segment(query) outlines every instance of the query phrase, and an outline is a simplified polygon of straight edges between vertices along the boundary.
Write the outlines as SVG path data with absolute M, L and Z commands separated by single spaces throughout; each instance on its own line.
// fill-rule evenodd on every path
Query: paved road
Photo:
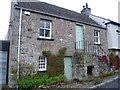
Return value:
M 96 87 L 98 88 L 118 88 L 120 90 L 120 78 L 117 79 L 112 81 L 101 86 Z

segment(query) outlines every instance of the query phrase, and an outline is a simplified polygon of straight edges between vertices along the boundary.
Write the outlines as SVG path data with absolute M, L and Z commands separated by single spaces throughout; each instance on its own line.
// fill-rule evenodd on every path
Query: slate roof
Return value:
M 51 15 L 60 17 L 69 19 L 70 20 L 76 21 L 77 23 L 77 21 L 82 23 L 91 25 L 103 28 L 102 26 L 101 26 L 96 22 L 87 16 L 80 13 L 78 13 L 74 11 L 73 11 L 63 8 L 50 4 L 44 2 L 38 1 L 40 2 L 18 2 L 18 3 L 17 7 L 21 7 L 27 9 L 41 12 L 46 13 Z

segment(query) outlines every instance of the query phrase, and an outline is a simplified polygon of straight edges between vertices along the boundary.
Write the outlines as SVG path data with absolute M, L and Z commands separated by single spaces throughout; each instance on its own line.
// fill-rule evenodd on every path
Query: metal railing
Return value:
M 94 44 L 94 42 L 92 41 L 78 41 L 76 42 L 75 43 L 75 50 L 78 52 L 83 52 L 95 54 L 98 56 L 103 56 L 104 55 L 108 56 L 108 55 L 103 48 L 104 47 L 100 44 Z

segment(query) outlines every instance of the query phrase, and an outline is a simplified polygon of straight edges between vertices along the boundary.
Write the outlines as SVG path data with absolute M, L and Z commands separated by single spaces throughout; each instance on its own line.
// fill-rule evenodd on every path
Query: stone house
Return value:
M 96 76 L 100 74 L 100 73 L 104 73 L 108 71 L 107 68 L 107 64 L 98 59 L 100 56 L 104 55 L 108 52 L 107 47 L 108 47 L 107 42 L 107 32 L 106 28 L 103 27 L 90 18 L 88 17 L 89 11 L 85 10 L 80 13 L 75 12 L 70 10 L 46 3 L 42 2 L 38 1 L 40 2 L 12 2 L 11 13 L 10 23 L 8 33 L 6 39 L 11 41 L 10 42 L 10 46 L 9 63 L 9 71 L 8 75 L 9 79 L 8 82 L 10 85 L 14 84 L 13 78 L 13 71 L 17 74 L 17 78 L 19 78 L 19 74 L 20 64 L 22 62 L 25 64 L 31 65 L 35 68 L 35 72 L 41 71 L 40 72 L 46 71 L 47 73 L 47 58 L 43 56 L 42 52 L 45 51 L 52 51 L 50 52 L 55 53 L 62 48 L 66 46 L 67 50 L 65 54 L 63 62 L 64 62 L 64 73 L 66 76 L 68 80 L 70 80 L 74 78 L 78 78 L 82 79 L 87 78 L 89 73 L 90 74 Z M 82 60 L 79 60 L 79 53 Z M 14 68 L 17 68 L 16 73 L 14 69 Z M 87 4 L 86 7 L 88 7 Z

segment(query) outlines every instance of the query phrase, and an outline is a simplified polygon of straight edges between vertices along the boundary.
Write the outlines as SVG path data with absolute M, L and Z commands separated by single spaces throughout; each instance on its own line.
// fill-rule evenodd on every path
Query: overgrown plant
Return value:
M 51 76 L 55 76 L 60 74 L 64 74 L 64 56 L 67 49 L 68 48 L 62 47 L 64 48 L 59 49 L 58 53 L 56 54 L 51 53 L 51 51 L 44 51 L 42 52 L 45 57 L 47 57 L 47 70 L 46 74 L 50 75 Z
M 19 72 L 20 76 L 20 77 L 29 76 L 35 73 L 35 69 L 34 69 L 33 65 L 31 65 L 27 63 L 23 62 L 25 63 L 21 62 L 20 63 L 20 74 Z
M 120 60 L 119 56 L 116 56 L 115 59 L 115 64 L 114 62 L 115 70 L 118 70 L 120 67 Z
M 114 65 L 115 61 L 115 56 L 117 56 L 113 53 L 115 52 L 111 52 L 109 55 L 109 60 L 111 65 Z
M 61 82 L 62 82 L 66 81 L 66 77 L 64 75 L 60 75 L 51 77 L 49 75 L 41 74 L 35 74 L 35 75 L 24 77 L 26 78 L 23 77 L 19 78 L 17 82 L 18 85 L 20 89 L 24 89 L 39 88 L 44 88 L 49 85 L 54 84 Z

